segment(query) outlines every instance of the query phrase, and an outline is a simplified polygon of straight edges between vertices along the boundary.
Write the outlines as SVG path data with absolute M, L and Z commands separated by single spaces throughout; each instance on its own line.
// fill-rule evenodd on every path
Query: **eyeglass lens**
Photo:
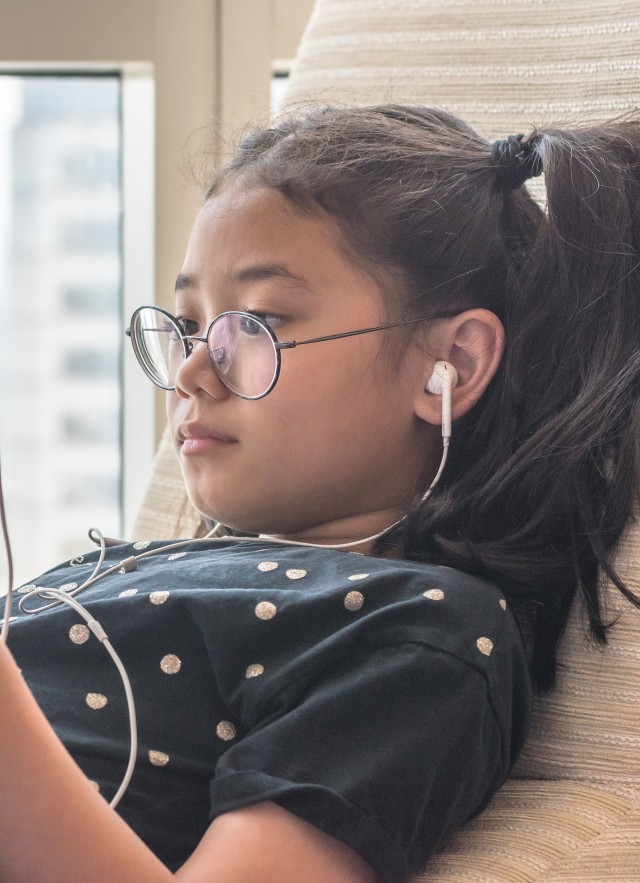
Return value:
M 277 374 L 277 354 L 272 337 L 266 327 L 260 322 L 248 315 L 239 313 L 227 313 L 217 318 L 211 325 L 208 336 L 208 348 L 213 367 L 221 380 L 231 391 L 239 395 L 253 398 L 262 396 L 271 389 Z
M 230 312 L 219 315 L 210 326 L 207 337 L 207 347 L 212 367 L 223 384 L 234 393 L 245 398 L 260 398 L 270 391 L 278 375 L 278 354 L 268 328 L 255 318 L 241 312 Z M 183 331 L 170 314 L 153 308 L 143 308 L 137 313 L 132 326 L 132 335 L 136 345 L 136 353 L 141 365 L 152 381 L 163 388 L 170 389 L 175 387 L 176 374 L 187 353 Z

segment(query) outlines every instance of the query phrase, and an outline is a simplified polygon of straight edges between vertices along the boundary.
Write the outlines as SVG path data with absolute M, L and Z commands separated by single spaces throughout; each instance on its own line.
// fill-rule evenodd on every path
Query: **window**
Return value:
M 86 529 L 94 524 L 110 536 L 122 533 L 122 450 L 122 389 L 120 364 L 124 319 L 121 296 L 123 269 L 121 248 L 122 184 L 121 78 L 117 74 L 97 76 L 0 75 L 0 235 L 3 246 L 0 258 L 0 439 L 3 456 L 3 475 L 19 582 L 86 547 Z
M 81 284 L 77 283 L 70 283 L 62 287 L 61 296 L 61 307 L 68 314 L 69 318 L 82 315 L 103 316 L 113 315 L 113 286 L 104 285 L 98 279 L 91 282 L 86 281 Z
M 90 254 L 97 254 L 104 253 L 111 255 L 117 252 L 119 245 L 119 227 L 117 218 L 99 218 L 90 220 L 83 220 L 75 219 L 64 223 L 61 229 L 58 247 L 61 252 L 72 252 Z M 82 189 L 83 194 L 91 192 L 93 188 L 89 186 Z
M 117 353 L 112 348 L 102 349 L 100 344 L 100 349 L 96 346 L 79 349 L 65 348 L 63 355 L 63 366 L 61 374 L 65 379 L 94 380 L 98 379 L 109 382 L 114 378 L 118 378 L 118 364 Z

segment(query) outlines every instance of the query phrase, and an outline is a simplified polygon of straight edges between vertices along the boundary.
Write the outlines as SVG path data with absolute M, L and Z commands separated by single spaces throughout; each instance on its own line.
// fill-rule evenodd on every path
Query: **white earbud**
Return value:
M 457 371 L 453 365 L 445 361 L 437 361 L 434 366 L 433 372 L 428 381 L 426 387 L 426 391 L 436 395 L 442 395 L 442 437 L 446 440 L 445 445 L 448 445 L 448 441 L 451 436 L 451 390 L 456 386 L 458 379 Z

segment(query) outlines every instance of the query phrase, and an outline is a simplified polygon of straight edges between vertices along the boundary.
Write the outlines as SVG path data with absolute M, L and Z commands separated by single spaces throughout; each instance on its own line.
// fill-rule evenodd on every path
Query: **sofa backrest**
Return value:
M 368 104 L 388 101 L 413 102 L 442 107 L 458 115 L 489 137 L 505 137 L 535 124 L 606 119 L 640 107 L 640 5 L 634 0 L 393 0 L 317 0 L 295 61 L 284 102 L 285 107 L 312 101 Z

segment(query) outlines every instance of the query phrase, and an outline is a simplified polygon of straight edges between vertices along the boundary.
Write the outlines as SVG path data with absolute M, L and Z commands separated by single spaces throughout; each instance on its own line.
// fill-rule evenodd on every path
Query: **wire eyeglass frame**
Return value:
M 452 317 L 460 311 L 449 311 L 435 315 L 421 317 L 301 340 L 291 340 L 279 341 L 270 325 L 260 317 L 250 312 L 239 310 L 224 311 L 216 316 L 209 325 L 205 335 L 185 335 L 176 317 L 163 308 L 152 305 L 137 307 L 132 316 L 129 326 L 125 330 L 125 334 L 130 337 L 136 358 L 145 373 L 156 386 L 167 391 L 173 391 L 176 387 L 164 384 L 153 371 L 145 356 L 147 349 L 140 339 L 138 318 L 144 310 L 152 310 L 162 315 L 165 321 L 169 321 L 172 329 L 182 344 L 184 361 L 192 353 L 194 342 L 201 342 L 206 345 L 212 369 L 222 384 L 233 394 L 245 400 L 258 400 L 268 395 L 276 385 L 281 370 L 281 351 L 305 345 L 351 337 L 409 325 L 426 321 Z M 274 369 L 272 378 L 264 391 L 254 395 L 244 394 L 230 386 L 227 380 L 218 367 L 209 342 L 212 331 L 216 323 L 231 316 L 243 317 L 256 324 L 260 330 L 267 334 L 273 347 L 274 357 Z

